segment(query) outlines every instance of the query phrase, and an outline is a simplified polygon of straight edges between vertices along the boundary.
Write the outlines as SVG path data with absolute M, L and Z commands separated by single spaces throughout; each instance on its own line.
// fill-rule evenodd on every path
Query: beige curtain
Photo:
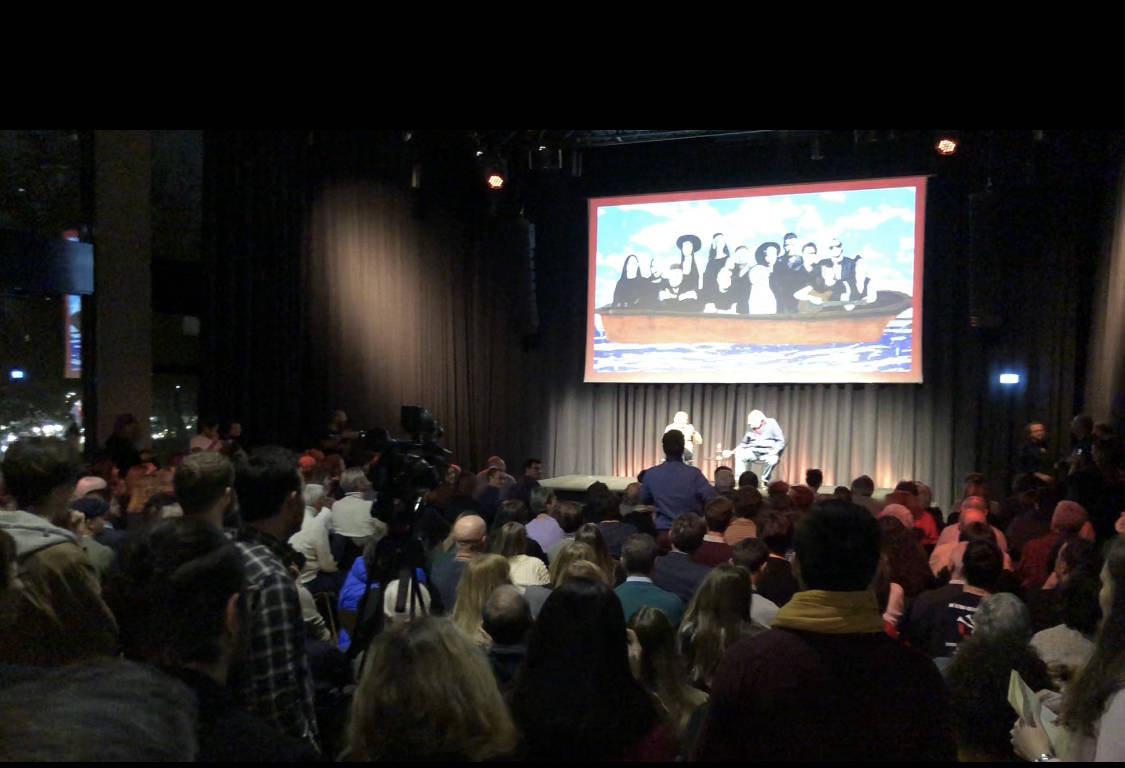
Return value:
M 1108 249 L 1102 254 L 1094 286 L 1094 308 L 1091 327 L 1091 340 L 1086 391 L 1086 411 L 1096 420 L 1108 420 L 1116 423 L 1119 429 L 1125 425 L 1125 323 L 1125 168 L 1123 168 L 1118 187 L 1117 210 Z

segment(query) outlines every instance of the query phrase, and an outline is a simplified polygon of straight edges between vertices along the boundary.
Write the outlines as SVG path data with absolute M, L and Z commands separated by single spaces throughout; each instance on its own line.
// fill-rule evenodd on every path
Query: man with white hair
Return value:
M 961 531 L 971 523 L 980 520 L 986 521 L 990 508 L 990 503 L 982 496 L 969 496 L 961 501 L 959 522 L 958 526 L 951 524 L 942 529 L 937 541 L 934 552 L 936 553 L 938 548 L 946 544 L 955 543 L 959 540 Z M 995 526 L 991 526 L 996 535 L 996 541 L 1001 551 L 1006 553 L 1008 549 L 1007 541 L 1002 531 Z M 969 509 L 975 510 L 970 521 L 964 521 L 963 517 Z M 980 513 L 985 517 L 976 514 L 976 512 Z
M 288 544 L 305 557 L 297 582 L 313 594 L 320 592 L 338 592 L 342 583 L 344 574 L 340 573 L 330 545 L 328 523 L 332 512 L 323 505 L 326 492 L 321 484 L 307 483 L 303 489 L 305 516 L 300 530 L 289 537 Z
M 453 559 L 435 565 L 432 572 L 431 584 L 439 595 L 444 610 L 447 614 L 452 611 L 456 596 L 457 587 L 464 570 L 470 560 L 487 551 L 487 528 L 484 519 L 480 515 L 468 514 L 456 519 L 451 533 L 456 549 L 456 553 Z
M 349 539 L 360 551 L 373 538 L 382 538 L 386 533 L 386 524 L 372 516 L 372 501 L 364 498 L 364 494 L 371 489 L 371 484 L 361 467 L 353 467 L 345 470 L 340 477 L 340 486 L 345 496 L 334 503 L 331 508 L 328 524 L 336 533 Z
M 762 466 L 762 470 L 759 474 L 759 481 L 762 487 L 768 485 L 772 473 L 786 444 L 784 435 L 776 420 L 765 416 L 762 411 L 755 409 L 750 412 L 747 419 L 748 429 L 738 446 L 733 450 L 722 451 L 723 458 L 735 454 L 739 472 L 749 471 L 751 462 L 759 462 Z
M 664 434 L 674 429 L 680 431 L 684 437 L 685 448 L 683 459 L 685 464 L 691 465 L 693 458 L 692 445 L 702 445 L 703 440 L 701 435 L 689 421 L 689 416 L 687 412 L 679 411 L 674 415 L 672 423 L 666 426 Z

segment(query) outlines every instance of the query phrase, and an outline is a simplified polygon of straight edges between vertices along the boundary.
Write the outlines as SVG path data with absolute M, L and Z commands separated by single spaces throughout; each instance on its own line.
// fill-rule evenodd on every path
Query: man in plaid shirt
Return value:
M 245 666 L 231 686 L 252 711 L 279 729 L 316 745 L 317 728 L 312 678 L 305 645 L 305 630 L 294 576 L 283 563 L 284 542 L 299 529 L 304 515 L 302 484 L 295 455 L 282 448 L 263 448 L 237 467 L 235 488 L 245 526 L 236 545 L 243 556 L 249 588 L 250 644 Z

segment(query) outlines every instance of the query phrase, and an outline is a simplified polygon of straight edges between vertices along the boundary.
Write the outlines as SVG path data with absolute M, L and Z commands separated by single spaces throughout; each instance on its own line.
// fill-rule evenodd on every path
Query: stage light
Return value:
M 20 369 L 11 369 L 9 374 L 11 380 L 21 380 L 25 378 L 25 372 Z
M 504 184 L 504 179 L 499 173 L 492 173 L 488 175 L 486 182 L 491 189 L 498 190 L 502 188 Z
M 947 137 L 943 137 L 937 142 L 936 147 L 938 153 L 946 156 L 954 154 L 957 148 L 957 143 L 954 139 Z
M 1006 372 L 999 375 L 999 383 L 1003 385 L 1015 385 L 1020 383 L 1020 375 L 1016 373 Z
M 483 173 L 483 177 L 489 189 L 496 191 L 500 190 L 508 180 L 507 165 L 506 159 L 490 152 L 484 159 L 481 165 L 481 169 Z

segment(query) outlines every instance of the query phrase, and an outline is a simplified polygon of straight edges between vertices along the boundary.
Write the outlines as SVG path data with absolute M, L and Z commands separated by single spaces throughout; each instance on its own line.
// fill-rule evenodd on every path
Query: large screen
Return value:
M 591 382 L 921 382 L 922 285 L 925 176 L 589 199 L 589 268 L 585 381 Z

